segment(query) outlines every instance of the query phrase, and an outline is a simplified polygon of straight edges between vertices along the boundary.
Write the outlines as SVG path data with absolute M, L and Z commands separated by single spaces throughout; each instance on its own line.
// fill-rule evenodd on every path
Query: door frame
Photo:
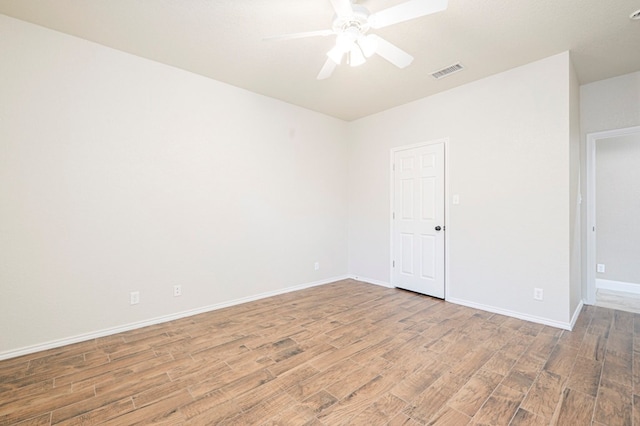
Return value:
M 593 305 L 596 300 L 596 245 L 597 239 L 596 216 L 596 142 L 599 140 L 623 136 L 640 133 L 640 126 L 639 126 L 595 132 L 587 134 L 586 139 L 586 204 L 586 225 L 585 229 L 586 235 L 586 287 L 583 299 L 586 304 Z
M 394 169 L 393 169 L 395 153 L 399 151 L 418 148 L 441 143 L 444 145 L 444 208 L 444 225 L 445 229 L 444 238 L 444 300 L 448 300 L 450 287 L 449 284 L 449 253 L 450 249 L 449 238 L 449 180 L 449 138 L 445 137 L 428 141 L 394 147 L 390 149 L 389 166 L 390 198 L 389 212 L 390 248 L 389 269 L 390 273 L 389 278 L 390 287 L 395 287 L 393 283 L 394 240 L 393 235 L 393 229 L 394 221 L 393 217 L 395 192 L 394 189 Z

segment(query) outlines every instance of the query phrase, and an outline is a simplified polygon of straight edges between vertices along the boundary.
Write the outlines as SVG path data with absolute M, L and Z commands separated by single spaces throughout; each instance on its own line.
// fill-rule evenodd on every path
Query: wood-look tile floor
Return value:
M 612 309 L 621 310 L 634 313 L 640 313 L 640 294 L 631 293 L 602 289 L 597 289 L 595 305 L 598 306 Z
M 151 423 L 177 424 L 296 425 L 406 425 L 427 424 L 450 425 L 480 424 L 487 425 L 640 425 L 640 341 L 634 338 L 640 328 L 640 315 L 593 306 L 585 307 L 571 332 L 460 306 L 408 292 L 346 280 L 103 338 L 0 362 L 0 425 L 99 424 L 125 425 Z

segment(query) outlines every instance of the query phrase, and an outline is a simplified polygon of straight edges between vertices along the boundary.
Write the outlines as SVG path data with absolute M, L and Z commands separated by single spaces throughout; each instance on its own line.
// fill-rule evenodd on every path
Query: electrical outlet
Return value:
M 605 265 L 603 264 L 597 264 L 597 272 L 600 273 L 605 273 Z
M 175 297 L 182 296 L 181 285 L 174 285 L 173 290 L 173 296 Z
M 130 304 L 133 305 L 138 304 L 140 301 L 140 295 L 139 291 L 135 291 L 130 293 Z
M 534 288 L 534 293 L 533 298 L 540 301 L 543 300 L 543 289 L 539 288 Z
M 320 269 L 320 265 L 319 262 L 315 262 L 314 266 L 314 270 L 316 270 L 316 271 Z

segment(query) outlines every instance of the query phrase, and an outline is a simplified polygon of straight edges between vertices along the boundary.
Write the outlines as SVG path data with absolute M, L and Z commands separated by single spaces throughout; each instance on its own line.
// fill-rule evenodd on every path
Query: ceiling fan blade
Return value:
M 341 17 L 344 16 L 348 16 L 353 14 L 353 11 L 350 0 L 330 0 L 331 3 L 337 15 Z
M 321 30 L 304 32 L 272 36 L 264 37 L 262 41 L 276 41 L 294 39 L 310 37 L 319 36 L 327 36 L 335 34 L 334 30 L 328 29 L 326 30 Z
M 376 29 L 381 28 L 423 16 L 441 11 L 447 9 L 447 0 L 410 0 L 395 6 L 385 9 L 374 14 L 369 17 L 369 22 L 372 28 Z
M 337 64 L 331 59 L 329 57 L 323 66 L 317 77 L 318 80 L 323 80 L 329 78 L 337 66 Z
M 400 68 L 404 68 L 411 64 L 414 58 L 410 55 L 396 46 L 384 39 L 374 34 L 370 35 L 376 42 L 377 46 L 375 53 L 382 57 L 394 65 Z

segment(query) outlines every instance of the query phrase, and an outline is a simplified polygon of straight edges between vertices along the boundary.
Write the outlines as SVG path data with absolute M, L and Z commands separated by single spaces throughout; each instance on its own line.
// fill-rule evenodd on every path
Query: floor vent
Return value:
M 431 73 L 431 76 L 436 79 L 440 79 L 460 71 L 464 69 L 464 67 L 459 63 L 457 63 L 452 65 Z

